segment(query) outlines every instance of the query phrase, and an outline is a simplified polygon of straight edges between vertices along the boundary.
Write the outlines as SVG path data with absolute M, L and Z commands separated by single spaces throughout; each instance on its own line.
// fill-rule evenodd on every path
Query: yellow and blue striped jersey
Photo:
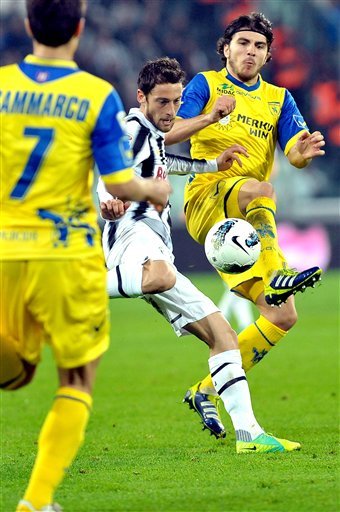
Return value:
M 276 143 L 279 143 L 286 155 L 303 131 L 307 130 L 306 124 L 298 109 L 292 96 L 286 89 L 267 83 L 260 77 L 257 83 L 252 86 L 247 86 L 226 72 L 224 68 L 218 72 L 212 71 L 200 73 L 194 77 L 184 90 L 182 104 L 178 112 L 178 116 L 185 119 L 210 112 L 218 97 L 224 95 L 233 95 L 236 100 L 236 108 L 230 115 L 194 134 L 191 138 L 191 154 L 193 158 L 204 159 L 215 158 L 227 148 L 234 144 L 241 144 L 248 150 L 249 158 L 240 155 L 243 167 L 234 164 L 229 170 L 215 174 L 202 174 L 195 176 L 195 184 L 202 182 L 236 176 L 247 176 L 255 178 L 261 181 L 268 180 L 271 173 Z
M 39 58 L 30 54 L 22 63 L 0 67 L 0 128 L 1 196 L 0 254 L 2 259 L 40 259 L 79 258 L 101 251 L 96 212 L 91 192 L 94 162 L 105 181 L 109 183 L 124 183 L 133 177 L 131 153 L 129 141 L 122 124 L 125 115 L 120 98 L 114 88 L 107 82 L 79 69 L 73 61 Z

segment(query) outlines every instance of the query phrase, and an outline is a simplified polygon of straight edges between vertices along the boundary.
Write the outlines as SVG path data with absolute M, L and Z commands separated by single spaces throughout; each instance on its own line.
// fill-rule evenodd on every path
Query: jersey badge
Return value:
M 281 109 L 280 106 L 280 102 L 276 102 L 274 101 L 272 102 L 268 102 L 268 105 L 269 109 L 273 116 L 278 117 L 280 113 Z

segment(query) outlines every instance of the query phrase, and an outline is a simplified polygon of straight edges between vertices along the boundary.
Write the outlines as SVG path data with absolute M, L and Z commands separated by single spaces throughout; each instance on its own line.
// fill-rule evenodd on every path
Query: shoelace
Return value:
M 294 276 L 298 273 L 297 270 L 298 269 L 291 268 L 293 269 L 288 269 L 289 268 L 285 269 L 281 269 L 277 271 L 276 276 L 283 276 L 281 275 L 288 276 Z

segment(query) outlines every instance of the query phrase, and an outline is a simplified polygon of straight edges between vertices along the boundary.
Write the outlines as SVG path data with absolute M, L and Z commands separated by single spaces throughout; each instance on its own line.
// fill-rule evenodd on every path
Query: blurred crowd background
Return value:
M 106 79 L 116 86 L 124 102 L 126 110 L 136 105 L 136 81 L 139 69 L 147 60 L 166 55 L 177 58 L 190 80 L 197 72 L 209 69 L 220 69 L 222 64 L 216 52 L 216 41 L 223 33 L 226 25 L 237 16 L 259 10 L 273 23 L 275 39 L 272 50 L 273 60 L 263 69 L 263 78 L 275 84 L 288 88 L 294 97 L 311 131 L 321 130 L 326 140 L 326 156 L 314 160 L 309 168 L 301 171 L 292 168 L 279 149 L 276 156 L 274 178 L 278 194 L 279 216 L 289 221 L 310 225 L 314 223 L 331 226 L 338 226 L 339 214 L 339 150 L 340 142 L 339 53 L 340 5 L 339 0 L 103 0 L 88 0 L 87 26 L 77 54 L 77 63 L 84 69 Z M 0 0 L 1 24 L 1 40 L 0 45 L 1 65 L 18 61 L 31 51 L 31 44 L 23 28 L 24 0 Z M 172 180 L 175 190 L 173 200 L 173 218 L 175 226 L 183 224 L 182 205 L 182 192 L 185 178 L 176 177 Z M 171 148 L 171 152 L 188 153 L 188 144 Z

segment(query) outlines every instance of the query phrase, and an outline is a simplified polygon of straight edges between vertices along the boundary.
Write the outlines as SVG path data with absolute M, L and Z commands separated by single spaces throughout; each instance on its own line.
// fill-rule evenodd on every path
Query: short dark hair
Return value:
M 183 84 L 185 80 L 185 74 L 176 59 L 167 57 L 163 57 L 149 62 L 147 62 L 140 71 L 137 82 L 138 87 L 146 96 L 158 84 L 173 83 L 171 84 L 181 83 Z
M 85 12 L 85 6 L 86 4 L 84 0 L 26 0 L 27 15 L 32 33 L 35 40 L 44 45 L 52 47 L 57 47 L 62 45 L 68 43 L 75 33 L 79 22 Z
M 240 31 L 247 30 L 257 32 L 264 35 L 267 40 L 268 52 L 270 51 L 271 45 L 274 39 L 271 22 L 261 13 L 252 12 L 250 15 L 241 15 L 230 23 L 226 28 L 224 34 L 217 42 L 217 51 L 221 56 L 222 61 L 226 64 L 226 59 L 224 55 L 224 46 L 230 42 L 234 34 Z M 267 61 L 268 61 L 272 58 L 269 54 Z

